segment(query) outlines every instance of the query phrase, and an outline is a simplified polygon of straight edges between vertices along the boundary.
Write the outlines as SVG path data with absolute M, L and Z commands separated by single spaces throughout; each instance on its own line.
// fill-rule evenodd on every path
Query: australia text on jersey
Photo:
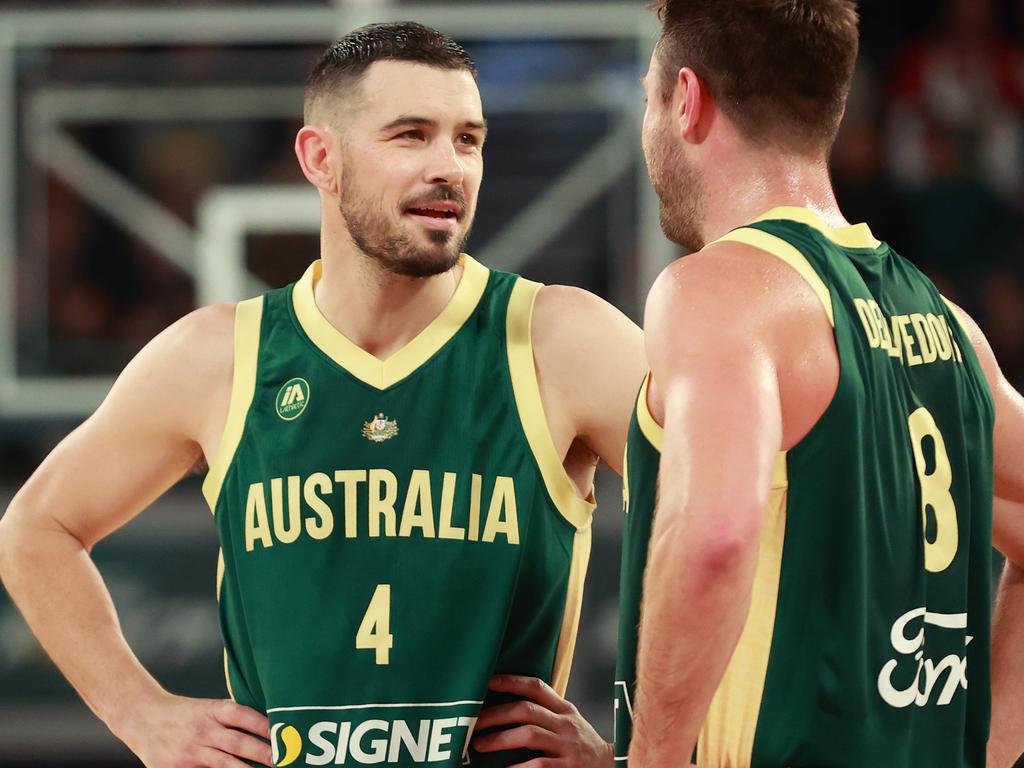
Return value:
M 334 533 L 336 517 L 340 519 L 345 537 L 412 537 L 415 531 L 419 537 L 494 543 L 501 537 L 510 545 L 518 545 L 520 541 L 514 478 L 499 475 L 486 484 L 483 476 L 473 473 L 469 479 L 468 509 L 455 510 L 456 491 L 467 481 L 453 472 L 442 473 L 439 503 L 435 505 L 430 470 L 414 469 L 405 485 L 404 501 L 398 510 L 400 482 L 395 473 L 386 469 L 349 469 L 275 478 L 249 485 L 245 513 L 245 551 L 293 543 L 305 535 L 314 540 L 325 540 Z M 491 490 L 487 504 L 483 504 L 485 488 Z

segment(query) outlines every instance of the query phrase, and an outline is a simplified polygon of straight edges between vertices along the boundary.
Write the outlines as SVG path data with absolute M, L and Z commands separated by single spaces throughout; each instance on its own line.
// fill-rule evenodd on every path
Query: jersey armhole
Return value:
M 809 285 L 816 294 L 821 302 L 831 325 L 835 327 L 834 313 L 831 295 L 828 287 L 804 255 L 791 244 L 776 236 L 761 230 L 747 227 L 732 231 L 715 242 L 736 242 L 760 249 L 778 258 L 797 272 Z
M 216 505 L 227 472 L 242 437 L 245 422 L 255 391 L 260 332 L 263 309 L 263 296 L 237 303 L 234 326 L 234 348 L 232 387 L 227 418 L 218 448 L 202 486 L 202 490 L 212 513 L 216 511 Z
M 545 415 L 537 377 L 532 345 L 532 318 L 535 299 L 542 285 L 519 277 L 512 290 L 507 312 L 507 343 L 509 367 L 515 401 L 524 432 L 548 493 L 561 516 L 577 529 L 573 537 L 571 565 L 566 584 L 566 598 L 562 625 L 554 657 L 551 682 L 552 688 L 562 696 L 566 691 L 572 664 L 582 604 L 583 587 L 590 556 L 594 502 L 580 497 L 559 458 Z
M 521 423 L 532 453 L 539 468 L 548 493 L 561 515 L 579 531 L 590 525 L 595 503 L 580 497 L 558 456 L 545 414 L 537 377 L 532 345 L 532 318 L 535 299 L 542 285 L 519 277 L 513 288 L 508 307 L 507 322 L 507 336 L 508 359 L 514 396 Z
M 648 397 L 651 375 L 650 371 L 644 378 L 637 400 L 636 407 L 637 420 L 641 432 L 647 440 L 660 454 L 663 450 L 664 436 L 664 429 L 655 419 L 650 411 Z

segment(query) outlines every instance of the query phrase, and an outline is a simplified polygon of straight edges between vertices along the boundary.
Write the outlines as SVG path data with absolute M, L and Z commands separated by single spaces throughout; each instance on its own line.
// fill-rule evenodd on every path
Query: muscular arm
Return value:
M 974 321 L 958 307 L 953 307 L 970 338 L 993 394 L 996 420 L 994 432 L 995 498 L 993 509 L 993 543 L 1008 559 L 998 590 L 992 632 L 992 721 L 988 764 L 994 768 L 1008 768 L 1024 750 L 1024 704 L 1020 692 L 1024 687 L 1024 587 L 1024 399 L 1005 378 L 983 333 Z
M 765 333 L 764 318 L 744 276 L 713 261 L 706 252 L 676 263 L 659 278 L 649 298 L 645 327 L 647 351 L 662 410 L 665 434 L 659 479 L 659 502 L 650 544 L 639 643 L 637 699 L 629 764 L 642 768 L 677 764 L 692 751 L 712 698 L 738 640 L 748 614 L 763 511 L 767 503 L 774 457 L 782 442 L 782 416 L 776 366 Z
M 621 312 L 597 296 L 580 289 L 562 286 L 547 286 L 540 291 L 535 302 L 533 320 L 533 343 L 544 407 L 557 448 L 566 456 L 577 440 L 593 456 L 599 457 L 620 475 L 628 428 L 639 387 L 647 370 L 641 330 Z
M 233 307 L 212 307 L 192 314 L 157 337 L 128 365 L 99 409 L 56 447 L 18 493 L 0 522 L 0 573 L 5 585 L 42 645 L 91 709 L 145 760 L 139 745 L 148 732 L 171 733 L 166 719 L 181 709 L 141 665 L 124 640 L 110 595 L 89 555 L 94 544 L 128 522 L 183 476 L 205 454 L 224 421 L 231 380 Z

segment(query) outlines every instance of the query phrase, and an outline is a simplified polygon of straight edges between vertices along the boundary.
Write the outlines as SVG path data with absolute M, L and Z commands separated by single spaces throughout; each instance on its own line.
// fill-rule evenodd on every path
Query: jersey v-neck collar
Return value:
M 316 305 L 314 287 L 322 272 L 322 261 L 313 262 L 293 288 L 292 299 L 296 318 L 310 341 L 332 360 L 362 382 L 381 390 L 386 389 L 408 377 L 435 355 L 462 327 L 476 309 L 483 294 L 488 280 L 489 270 L 467 254 L 460 256 L 463 271 L 459 283 L 450 301 L 436 318 L 414 338 L 403 347 L 385 360 L 381 360 L 360 347 L 345 336 L 326 319 Z
M 845 248 L 858 249 L 876 249 L 881 247 L 881 242 L 876 239 L 868 225 L 863 223 L 836 228 L 831 227 L 815 212 L 808 208 L 792 206 L 784 206 L 772 209 L 755 219 L 753 223 L 774 220 L 788 220 L 804 224 L 816 230 L 834 243 Z

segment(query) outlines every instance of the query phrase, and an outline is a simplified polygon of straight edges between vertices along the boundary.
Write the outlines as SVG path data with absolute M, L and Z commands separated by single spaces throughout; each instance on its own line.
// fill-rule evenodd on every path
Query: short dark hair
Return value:
M 383 60 L 394 60 L 420 63 L 443 69 L 468 71 L 477 80 L 477 68 L 465 49 L 447 35 L 418 23 L 406 21 L 401 22 L 370 24 L 354 30 L 330 46 L 319 58 L 306 81 L 304 104 L 305 119 L 309 120 L 317 102 L 323 98 L 347 89 L 358 82 L 373 63 Z
M 835 139 L 852 79 L 859 45 L 859 20 L 855 0 L 661 0 L 650 5 L 664 25 L 658 44 L 663 96 L 673 89 L 679 70 L 689 66 L 706 85 L 722 110 L 749 139 L 759 144 L 773 144 L 803 152 L 828 149 Z

